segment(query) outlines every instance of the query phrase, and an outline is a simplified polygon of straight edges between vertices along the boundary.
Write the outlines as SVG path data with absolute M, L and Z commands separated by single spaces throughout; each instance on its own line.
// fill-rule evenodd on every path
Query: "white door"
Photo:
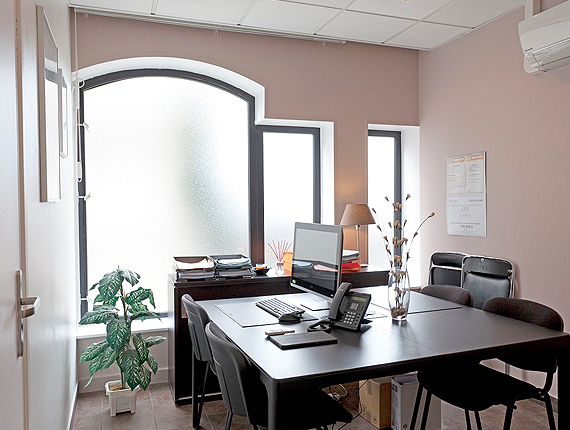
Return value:
M 16 273 L 20 268 L 19 194 L 18 177 L 18 143 L 15 35 L 15 20 L 14 1 L 3 2 L 0 17 L 0 346 L 0 377 L 1 385 L 4 389 L 0 397 L 0 413 L 2 430 L 20 430 L 24 428 L 23 359 L 17 356 L 17 346 L 19 341 L 17 333 L 17 324 Z

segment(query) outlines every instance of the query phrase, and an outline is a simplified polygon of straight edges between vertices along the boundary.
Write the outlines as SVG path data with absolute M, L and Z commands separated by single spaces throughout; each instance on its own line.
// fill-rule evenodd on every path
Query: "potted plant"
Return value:
M 106 384 L 106 391 L 109 396 L 111 415 L 130 410 L 133 414 L 136 410 L 136 393 L 142 387 L 145 391 L 151 380 L 151 371 L 156 374 L 158 367 L 157 361 L 149 352 L 149 347 L 163 342 L 166 338 L 162 336 L 152 336 L 145 338 L 139 333 L 132 335 L 131 330 L 132 322 L 138 319 L 142 321 L 149 317 L 159 317 L 158 313 L 149 310 L 146 301 L 155 308 L 154 298 L 152 290 L 140 287 L 134 290 L 135 285 L 139 282 L 140 275 L 130 270 L 118 268 L 107 274 L 89 289 L 98 288 L 98 294 L 94 301 L 93 310 L 85 314 L 80 321 L 81 325 L 102 323 L 106 325 L 106 339 L 88 346 L 80 355 L 80 362 L 90 362 L 90 378 L 85 387 L 91 383 L 95 372 L 105 369 L 116 362 L 122 375 L 120 381 L 111 381 Z M 124 280 L 132 287 L 124 286 Z

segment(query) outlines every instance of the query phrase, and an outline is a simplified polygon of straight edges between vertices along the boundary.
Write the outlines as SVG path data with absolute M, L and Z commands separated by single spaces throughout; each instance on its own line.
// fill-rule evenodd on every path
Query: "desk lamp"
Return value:
M 367 204 L 347 204 L 340 222 L 340 225 L 355 225 L 357 233 L 357 250 L 360 256 L 360 243 L 359 238 L 360 230 L 360 226 L 363 225 L 375 224 L 375 220 Z

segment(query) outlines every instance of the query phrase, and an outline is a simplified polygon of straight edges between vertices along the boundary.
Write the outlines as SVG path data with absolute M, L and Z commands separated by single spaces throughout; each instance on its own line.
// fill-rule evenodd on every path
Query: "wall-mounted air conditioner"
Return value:
M 519 32 L 521 45 L 527 64 L 524 69 L 530 73 L 536 73 L 546 71 L 570 64 L 570 0 L 537 14 L 519 23 Z

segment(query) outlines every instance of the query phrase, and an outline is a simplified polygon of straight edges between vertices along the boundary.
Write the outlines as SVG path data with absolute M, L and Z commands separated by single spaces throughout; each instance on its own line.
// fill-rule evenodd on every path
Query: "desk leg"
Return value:
M 265 375 L 261 373 L 261 379 L 266 388 L 268 396 L 268 430 L 278 430 L 279 428 L 280 417 L 278 407 L 279 402 L 280 398 L 283 394 L 281 385 L 276 383 L 269 378 Z
M 558 429 L 570 429 L 570 339 L 565 348 L 561 350 L 558 355 Z

